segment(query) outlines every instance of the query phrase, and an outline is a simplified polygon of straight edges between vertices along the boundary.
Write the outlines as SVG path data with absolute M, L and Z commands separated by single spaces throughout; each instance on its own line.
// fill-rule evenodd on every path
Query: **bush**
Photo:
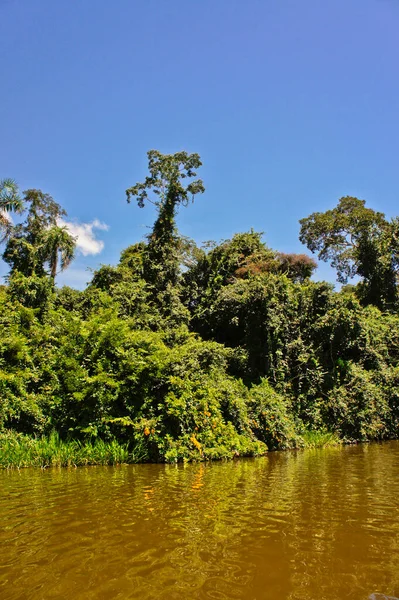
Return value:
M 366 441 L 374 439 L 383 439 L 389 437 L 389 429 L 390 409 L 387 396 L 383 388 L 374 381 L 374 374 L 363 369 L 357 365 L 351 363 L 347 367 L 346 380 L 344 384 L 332 390 L 325 402 L 324 409 L 324 421 L 327 426 L 336 431 L 345 441 Z
M 252 387 L 250 393 L 248 404 L 248 409 L 251 426 L 256 438 L 263 441 L 270 450 L 297 448 L 303 446 L 303 441 L 297 432 L 297 428 L 293 417 L 289 412 L 289 407 L 286 399 L 275 391 L 269 384 L 267 380 L 263 379 L 261 383 Z

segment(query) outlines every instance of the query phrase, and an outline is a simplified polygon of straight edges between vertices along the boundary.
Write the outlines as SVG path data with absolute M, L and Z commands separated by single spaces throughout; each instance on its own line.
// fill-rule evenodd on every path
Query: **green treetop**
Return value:
M 35 275 L 41 277 L 48 275 L 54 281 L 58 265 L 63 270 L 69 265 L 74 256 L 75 240 L 69 233 L 65 227 L 60 227 L 58 221 L 67 214 L 58 203 L 48 194 L 44 193 L 40 190 L 32 189 L 25 191 L 23 200 L 16 204 L 20 212 L 24 206 L 26 213 L 26 218 L 24 222 L 11 227 L 8 236 L 8 240 L 2 257 L 10 266 L 11 274 L 18 272 L 25 276 Z
M 336 207 L 323 213 L 317 212 L 301 220 L 300 240 L 313 252 L 318 252 L 318 257 L 324 261 L 330 261 L 332 266 L 337 270 L 338 282 L 347 283 L 348 279 L 357 276 L 362 279 L 358 287 L 359 295 L 365 304 L 373 304 L 382 309 L 394 307 L 398 300 L 398 291 L 399 243 L 399 227 L 398 220 L 387 221 L 384 214 L 365 207 L 365 201 L 349 196 L 340 199 Z
M 140 208 L 144 207 L 147 201 L 155 204 L 158 210 L 158 215 L 150 235 L 144 267 L 144 276 L 148 283 L 156 287 L 158 292 L 164 291 L 170 286 L 176 286 L 179 272 L 179 240 L 176 229 L 175 220 L 176 213 L 180 205 L 187 206 L 197 193 L 204 193 L 204 186 L 201 179 L 196 179 L 196 169 L 202 165 L 198 154 L 189 154 L 183 151 L 170 155 L 164 155 L 154 149 L 148 152 L 148 162 L 149 174 L 142 183 L 138 183 L 125 191 L 129 203 L 135 197 Z

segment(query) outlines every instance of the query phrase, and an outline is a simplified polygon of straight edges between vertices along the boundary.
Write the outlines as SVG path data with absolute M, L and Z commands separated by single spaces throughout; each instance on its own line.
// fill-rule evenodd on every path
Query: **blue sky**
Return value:
M 16 178 L 22 189 L 41 188 L 63 205 L 80 233 L 83 247 L 95 254 L 79 254 L 73 265 L 58 281 L 81 288 L 91 277 L 86 268 L 116 262 L 122 249 L 146 235 L 154 217 L 153 211 L 126 204 L 124 190 L 146 175 L 146 151 L 153 148 L 168 154 L 183 149 L 201 154 L 206 193 L 187 209 L 182 209 L 178 219 L 180 230 L 198 242 L 231 237 L 234 232 L 253 228 L 264 232 L 267 245 L 282 251 L 305 252 L 298 239 L 298 219 L 334 206 L 343 194 L 365 198 L 370 206 L 391 216 L 399 214 L 398 152 L 399 148 L 399 0 L 161 0 L 0 0 L 0 56 L 1 96 L 0 177 Z M 322 264 L 316 278 L 334 279 L 334 272 Z M 5 264 L 0 264 L 0 275 L 6 272 Z M 93 236 L 102 243 L 93 244 Z

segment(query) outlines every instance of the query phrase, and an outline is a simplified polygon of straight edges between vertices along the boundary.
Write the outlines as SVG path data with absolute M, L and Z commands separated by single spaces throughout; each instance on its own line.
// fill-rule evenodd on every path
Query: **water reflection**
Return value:
M 82 599 L 250 599 L 329 600 L 341 598 L 367 599 L 372 593 L 399 596 L 399 524 L 397 511 L 399 504 L 399 442 L 387 444 L 274 454 L 262 459 L 195 465 L 141 465 L 116 468 L 7 472 L 0 472 L 0 596 L 1 600 Z

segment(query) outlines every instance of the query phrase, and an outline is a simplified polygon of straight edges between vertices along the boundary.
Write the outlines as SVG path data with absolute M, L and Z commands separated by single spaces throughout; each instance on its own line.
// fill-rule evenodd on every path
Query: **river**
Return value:
M 266 458 L 220 463 L 181 465 L 137 465 L 112 468 L 100 468 L 0 471 L 0 600 L 122 600 L 129 599 L 206 600 L 313 600 L 366 599 L 373 594 L 399 595 L 399 442 L 269 454 Z

